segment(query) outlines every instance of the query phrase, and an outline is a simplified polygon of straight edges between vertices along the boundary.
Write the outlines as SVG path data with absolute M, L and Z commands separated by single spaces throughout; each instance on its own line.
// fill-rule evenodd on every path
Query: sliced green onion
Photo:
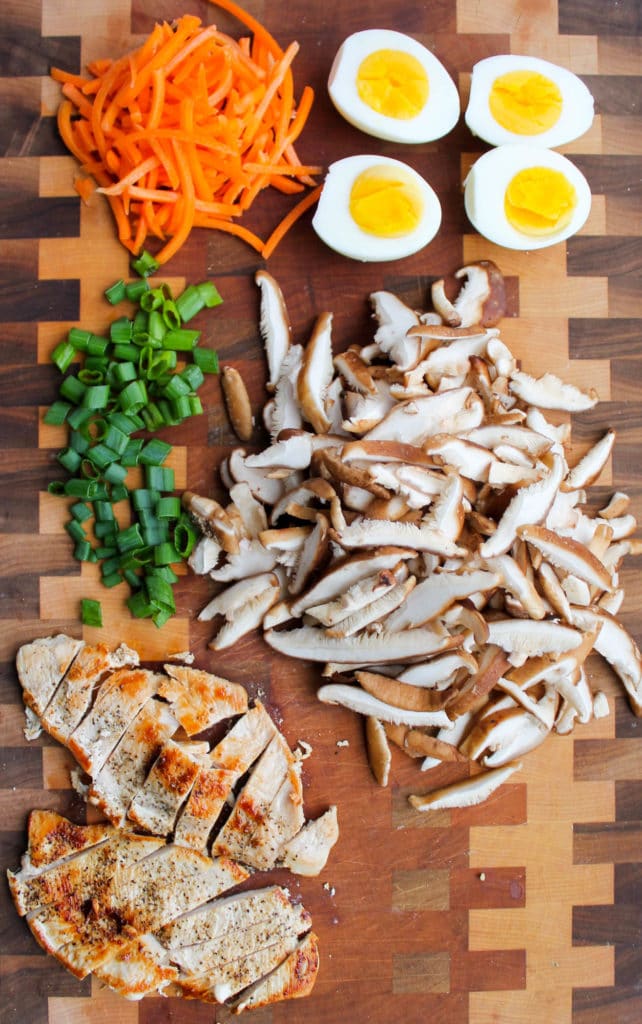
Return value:
M 158 263 L 148 251 L 144 250 L 139 257 L 132 261 L 132 268 L 142 277 L 148 277 L 160 268 Z
M 97 522 L 114 522 L 115 518 L 113 507 L 110 502 L 102 501 L 94 501 L 93 506 L 94 515 Z
M 95 556 L 91 545 L 89 541 L 85 539 L 86 540 L 79 540 L 74 547 L 74 557 L 77 561 L 86 562 L 95 561 Z
M 67 418 L 68 425 L 74 430 L 80 428 L 90 420 L 93 414 L 92 410 L 78 405 L 76 408 L 72 409 Z
M 101 441 L 89 449 L 88 456 L 92 464 L 102 470 L 118 459 L 118 453 L 114 451 Z
M 102 574 L 101 579 L 102 584 L 107 588 L 111 588 L 118 585 L 124 581 L 124 579 L 120 572 L 115 572 L 108 574 Z
M 142 584 L 142 577 L 134 569 L 125 569 L 123 572 L 123 577 L 134 591 L 138 590 Z
M 132 339 L 132 331 L 133 327 L 132 322 L 128 317 L 122 316 L 110 324 L 110 340 L 113 345 L 122 345 L 130 343 Z
M 102 384 L 87 387 L 82 399 L 82 405 L 86 408 L 93 410 L 101 410 L 105 408 L 108 402 L 110 395 L 110 389 L 109 385 Z
M 84 367 L 77 374 L 78 379 L 83 383 L 87 385 L 95 385 L 103 383 L 105 375 L 103 371 L 99 370 L 94 370 Z
M 174 597 L 171 585 L 160 576 L 151 574 L 146 578 L 145 583 L 150 602 L 161 608 L 168 608 L 175 611 L 175 604 Z
M 145 423 L 146 429 L 153 432 L 161 428 L 166 425 L 164 417 L 158 405 L 154 402 L 150 402 L 146 408 L 141 409 L 141 415 Z
M 144 589 L 141 589 L 132 594 L 126 602 L 131 614 L 136 618 L 143 618 L 150 617 L 155 614 L 156 610 L 151 602 L 150 602 Z
M 67 340 L 58 344 L 54 349 L 51 355 L 52 360 L 61 372 L 66 372 L 76 356 L 76 348 Z
M 182 513 L 182 508 L 181 499 L 176 496 L 163 496 L 158 501 L 154 510 L 157 517 L 161 519 L 172 518 L 178 519 Z
M 92 356 L 104 356 L 108 348 L 110 343 L 109 339 L 97 335 L 91 334 L 87 343 L 87 353 Z
M 59 496 L 65 495 L 67 493 L 66 488 L 66 484 L 62 481 L 51 481 L 47 487 L 47 492 L 52 495 Z
M 131 498 L 134 509 L 139 510 L 143 508 L 153 509 L 160 498 L 160 493 L 156 490 L 145 488 L 139 488 L 131 491 Z
M 174 470 L 170 467 L 154 465 L 146 465 L 145 472 L 146 485 L 148 489 L 166 492 L 171 492 L 175 490 L 175 477 Z
M 131 360 L 132 361 L 136 361 L 138 357 L 139 351 L 138 347 L 131 342 L 115 344 L 112 351 L 112 353 L 115 359 L 121 361 Z
M 191 390 L 190 386 L 187 381 L 184 380 L 181 375 L 177 374 L 172 376 L 168 384 L 163 388 L 163 395 L 171 401 L 181 396 L 189 394 Z
M 113 382 L 117 385 L 123 385 L 138 378 L 138 369 L 136 364 L 132 361 L 124 361 L 114 365 L 112 373 Z
M 110 422 L 108 425 L 103 439 L 105 444 L 119 455 L 122 455 L 130 441 L 129 435 L 121 430 Z
M 96 521 L 94 524 L 94 533 L 97 539 L 101 539 L 106 542 L 111 535 L 115 535 L 119 528 L 116 520 L 101 519 Z
M 217 352 L 214 350 L 197 347 L 193 350 L 192 357 L 194 362 L 201 370 L 205 374 L 219 374 L 219 362 Z
M 111 489 L 111 500 L 114 505 L 128 499 L 130 493 L 128 487 L 123 484 L 114 484 Z
M 154 438 L 145 445 L 140 453 L 140 463 L 150 466 L 159 466 L 163 464 L 172 450 L 172 446 L 168 443 L 158 438 Z
M 197 534 L 192 525 L 187 520 L 181 520 L 176 526 L 174 532 L 174 545 L 180 556 L 184 559 L 188 558 L 192 551 L 197 541 Z
M 77 327 L 72 327 L 68 333 L 68 340 L 76 350 L 86 352 L 91 334 L 91 332 Z
M 71 478 L 64 483 L 64 493 L 73 497 L 89 500 L 93 500 L 97 494 L 98 490 L 98 484 L 96 480 L 92 479 Z
M 82 459 L 81 454 L 76 451 L 72 448 L 66 448 L 57 453 L 57 460 L 69 473 L 74 473 L 79 469 Z
M 164 566 L 179 562 L 182 560 L 179 553 L 171 542 L 167 541 L 156 546 L 154 553 L 154 562 L 156 566 Z
M 92 511 L 86 503 L 82 502 L 76 502 L 71 506 L 70 511 L 75 520 L 81 523 L 92 517 Z
M 148 569 L 147 574 L 148 578 L 150 575 L 159 576 L 167 582 L 171 584 L 177 583 L 180 577 L 173 570 L 170 565 L 165 565 L 161 566 L 158 566 Z
M 105 290 L 104 294 L 110 304 L 115 305 L 124 300 L 127 296 L 127 292 L 125 283 L 122 279 L 115 282 L 115 283 Z
M 126 298 L 133 302 L 140 302 L 141 298 L 149 289 L 149 282 L 144 278 L 143 280 L 136 280 L 125 285 Z
M 68 402 L 58 400 L 53 402 L 43 417 L 43 422 L 49 425 L 62 425 L 65 421 L 72 407 Z
M 139 455 L 144 443 L 143 439 L 135 438 L 130 438 L 125 449 L 121 454 L 121 465 L 128 467 L 133 467 L 138 465 Z
M 80 522 L 74 519 L 71 519 L 64 524 L 66 532 L 76 541 L 83 541 L 87 539 L 87 536 Z
M 103 623 L 101 605 L 99 601 L 87 599 L 81 599 L 81 620 L 83 624 L 87 626 L 102 627 Z
M 139 523 L 135 523 L 130 526 L 119 531 L 116 536 L 116 540 L 117 546 L 120 552 L 129 551 L 137 547 L 143 547 L 143 542 Z
M 103 474 L 105 481 L 111 484 L 119 486 L 123 485 L 128 473 L 127 467 L 123 466 L 120 462 L 114 461 L 108 465 Z
M 213 282 L 209 281 L 204 281 L 196 286 L 200 295 L 204 300 L 206 308 L 213 308 L 223 303 L 223 300 Z
M 163 348 L 179 351 L 190 351 L 196 346 L 201 332 L 182 328 L 176 328 L 168 331 L 162 339 Z
M 119 403 L 124 412 L 128 413 L 140 411 L 146 404 L 148 400 L 147 391 L 144 382 L 140 379 L 129 382 L 119 395 Z
M 204 382 L 204 376 L 202 371 L 196 364 L 192 363 L 187 366 L 181 371 L 180 376 L 189 386 L 192 391 L 196 391 L 201 387 Z
M 59 389 L 60 395 L 64 398 L 75 404 L 80 404 L 86 390 L 86 386 L 74 376 L 68 376 L 63 381 Z

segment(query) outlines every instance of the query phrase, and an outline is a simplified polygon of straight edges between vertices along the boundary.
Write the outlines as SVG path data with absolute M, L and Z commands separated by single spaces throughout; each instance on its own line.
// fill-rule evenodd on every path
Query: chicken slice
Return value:
M 290 933 L 283 936 L 275 936 L 275 941 L 246 956 L 221 965 L 203 977 L 181 981 L 181 986 L 186 996 L 200 999 L 206 1002 L 222 1003 L 255 982 L 280 965 L 298 944 L 297 936 Z
M 154 933 L 162 945 L 169 951 L 172 961 L 179 962 L 174 956 L 175 952 L 216 941 L 225 942 L 228 936 L 237 930 L 244 928 L 246 924 L 269 920 L 283 910 L 284 903 L 289 903 L 286 892 L 279 886 L 272 886 L 261 889 L 250 890 L 214 900 L 185 915 L 179 917 Z
M 252 845 L 253 833 L 266 820 L 271 805 L 288 771 L 294 763 L 294 757 L 283 737 L 277 732 L 264 751 L 253 771 L 238 797 L 230 816 L 214 841 L 212 848 L 212 855 L 223 855 L 253 864 L 256 852 Z
M 26 875 L 38 873 L 58 861 L 79 853 L 104 841 L 114 834 L 113 828 L 102 823 L 93 825 L 77 825 L 55 812 L 46 810 L 34 810 L 29 814 L 28 827 L 28 848 L 22 859 L 21 871 Z
M 61 743 L 66 744 L 71 734 L 80 723 L 90 707 L 95 689 L 107 672 L 121 667 L 138 665 L 138 654 L 123 644 L 111 651 L 105 643 L 99 643 L 94 646 L 85 645 L 79 652 L 41 717 L 44 728 Z
M 256 953 L 279 938 L 293 934 L 297 936 L 308 930 L 311 922 L 308 912 L 300 905 L 292 905 L 282 889 L 275 887 L 273 897 L 268 900 L 256 900 L 253 893 L 247 894 L 251 897 L 244 901 L 245 917 L 233 927 L 221 928 L 216 920 L 212 920 L 213 936 L 205 941 L 171 951 L 170 958 L 184 973 L 195 978 L 216 972 L 231 962 Z
M 166 835 L 172 830 L 178 811 L 190 792 L 200 769 L 199 762 L 178 744 L 168 739 L 151 768 L 145 781 L 132 800 L 128 812 L 128 818 L 140 827 L 156 835 Z
M 226 735 L 210 753 L 211 764 L 235 773 L 237 778 L 246 772 L 254 761 L 260 756 L 276 732 L 276 727 L 261 702 L 257 701 L 254 707 L 238 720 Z
M 307 876 L 317 876 L 325 866 L 331 849 L 339 839 L 339 831 L 336 806 L 332 806 L 317 819 L 305 823 L 298 833 L 285 844 L 280 853 L 279 862 L 296 874 Z
M 177 821 L 174 833 L 174 842 L 203 852 L 207 851 L 210 834 L 238 778 L 238 773 L 215 767 L 203 768 L 199 771 L 184 808 Z
M 317 936 L 313 932 L 309 932 L 281 964 L 273 971 L 250 987 L 232 1004 L 236 1012 L 240 1013 L 246 1009 L 262 1007 L 287 999 L 300 998 L 309 995 L 314 986 L 319 969 L 319 953 Z
M 87 799 L 96 806 L 116 825 L 122 825 L 132 800 L 143 785 L 150 766 L 155 760 L 161 749 L 178 728 L 179 724 L 166 705 L 152 698 L 143 707 L 131 724 L 99 772 L 93 779 Z
M 163 845 L 163 841 L 153 837 L 112 831 L 106 841 L 90 848 L 70 859 L 61 861 L 36 875 L 22 872 L 8 872 L 9 886 L 18 912 L 22 915 L 43 905 L 52 904 L 71 909 L 76 908 L 105 888 L 116 870 L 134 864 Z
M 183 666 L 167 664 L 163 668 L 170 678 L 163 683 L 159 693 L 170 702 L 172 711 L 190 737 L 227 718 L 240 714 L 247 710 L 247 692 L 243 686 L 206 672 Z
M 240 865 L 225 857 L 213 859 L 188 848 L 172 844 L 163 846 L 156 855 L 135 864 L 114 871 L 109 891 L 105 900 L 105 913 L 118 915 L 124 923 L 140 933 L 158 930 L 178 916 L 186 913 L 246 879 L 250 873 Z
M 16 666 L 19 680 L 23 690 L 24 701 L 37 715 L 41 715 L 49 703 L 55 691 L 77 655 L 84 645 L 83 641 L 61 634 L 55 636 L 40 638 L 19 648 L 16 658 Z
M 164 965 L 160 959 L 158 945 L 151 936 L 143 935 L 132 939 L 121 946 L 116 954 L 103 964 L 93 969 L 94 976 L 115 991 L 129 999 L 137 1000 L 154 993 L 161 993 L 166 986 L 177 979 L 178 972 L 170 965 Z
M 250 841 L 250 853 L 246 852 L 243 861 L 258 869 L 268 870 L 274 866 L 284 845 L 300 831 L 305 822 L 303 807 L 303 792 L 301 780 L 301 761 L 296 761 L 290 765 L 282 782 L 270 806 L 265 820 L 261 822 L 252 834 Z
M 122 736 L 145 703 L 158 692 L 163 676 L 143 669 L 131 669 L 125 668 L 116 671 L 102 683 L 92 708 L 69 738 L 68 747 L 84 771 L 92 775 L 97 774 Z

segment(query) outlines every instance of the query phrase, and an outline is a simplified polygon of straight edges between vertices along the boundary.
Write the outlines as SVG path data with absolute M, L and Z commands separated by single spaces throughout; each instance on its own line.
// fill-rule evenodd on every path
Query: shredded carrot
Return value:
M 88 177 L 82 177 L 78 175 L 74 179 L 74 189 L 80 197 L 85 205 L 89 204 L 89 200 L 96 188 L 94 181 Z
M 61 85 L 63 96 L 58 112 L 59 135 L 90 178 L 78 178 L 76 187 L 85 202 L 95 187 L 106 196 L 113 213 L 120 241 L 133 253 L 141 252 L 151 236 L 162 244 L 154 256 L 161 265 L 173 257 L 187 240 L 193 227 L 206 227 L 239 236 L 267 259 L 292 225 L 316 200 L 320 192 L 315 180 L 323 168 L 302 162 L 293 148 L 310 114 L 314 93 L 305 85 L 297 105 L 291 68 L 299 47 L 295 41 L 283 49 L 265 27 L 232 0 L 209 0 L 236 18 L 252 34 L 237 40 L 189 14 L 172 23 L 158 22 L 140 48 L 117 59 L 95 60 L 87 67 L 88 77 L 53 68 L 50 75 Z M 312 188 L 282 219 L 265 242 L 238 221 L 267 187 L 292 195 Z

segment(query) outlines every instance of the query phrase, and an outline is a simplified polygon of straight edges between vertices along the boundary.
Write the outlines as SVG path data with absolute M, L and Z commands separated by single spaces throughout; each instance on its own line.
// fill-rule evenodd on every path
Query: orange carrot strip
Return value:
M 114 184 L 106 188 L 101 188 L 100 191 L 105 194 L 112 195 L 122 194 L 126 190 L 128 186 L 136 182 L 151 170 L 157 167 L 160 161 L 157 156 L 151 156 L 142 163 L 133 168 L 130 172 Z
M 77 88 L 81 88 L 87 84 L 89 80 L 80 75 L 65 71 L 57 67 L 52 67 L 50 70 L 50 74 L 52 78 L 62 84 L 70 84 L 76 86 Z
M 277 226 L 267 240 L 263 248 L 262 255 L 267 260 L 285 235 L 302 215 L 312 206 L 318 201 L 322 191 L 322 185 L 309 192 L 308 194 L 293 207 Z
M 74 179 L 74 188 L 77 193 L 85 205 L 88 205 L 89 200 L 96 188 L 95 183 L 91 178 L 76 176 Z
M 194 222 L 195 226 L 201 226 L 216 229 L 239 237 L 253 247 L 257 252 L 261 253 L 264 245 L 263 241 L 255 234 L 241 225 L 235 222 L 222 220 L 216 217 L 196 214 Z
M 269 52 L 280 56 L 282 51 L 275 39 L 270 34 L 260 22 L 234 2 L 234 0 L 209 0 L 215 5 L 227 11 L 235 17 L 253 33 L 255 40 L 259 39 L 268 46 Z
M 172 146 L 183 195 L 183 209 L 180 227 L 168 242 L 155 257 L 157 261 L 161 265 L 169 260 L 185 242 L 191 231 L 195 215 L 195 195 L 194 184 L 190 175 L 189 166 L 181 147 L 172 139 Z

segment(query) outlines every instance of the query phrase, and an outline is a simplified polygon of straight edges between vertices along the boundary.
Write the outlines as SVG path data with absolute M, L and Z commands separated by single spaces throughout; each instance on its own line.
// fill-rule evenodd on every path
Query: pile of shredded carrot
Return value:
M 52 68 L 52 77 L 62 84 L 63 99 L 57 112 L 61 138 L 88 177 L 108 199 L 116 221 L 119 239 L 133 254 L 140 254 L 149 236 L 159 239 L 162 246 L 154 255 L 159 265 L 167 262 L 184 244 L 193 227 L 215 228 L 242 237 L 266 259 L 299 216 L 315 202 L 321 190 L 314 178 L 322 168 L 302 165 L 293 146 L 306 123 L 313 101 L 313 90 L 306 85 L 296 104 L 291 66 L 299 47 L 294 41 L 284 51 L 262 25 L 230 0 L 211 0 L 238 18 L 253 35 L 236 40 L 212 26 L 203 26 L 199 17 L 185 15 L 172 24 L 158 22 L 141 48 L 118 59 L 93 61 L 87 68 L 90 78 Z M 269 186 L 288 194 L 306 191 L 265 242 L 238 222 L 260 192 Z M 85 201 L 90 191 L 80 180 L 78 188 Z

